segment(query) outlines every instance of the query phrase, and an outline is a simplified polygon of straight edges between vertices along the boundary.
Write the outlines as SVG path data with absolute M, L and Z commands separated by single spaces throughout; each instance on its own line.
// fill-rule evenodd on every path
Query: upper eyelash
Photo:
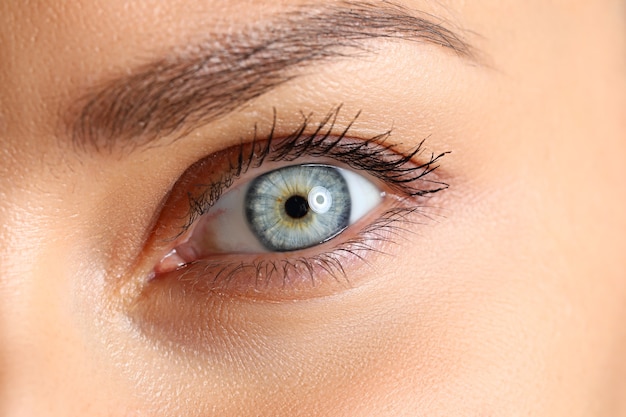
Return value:
M 418 145 L 404 153 L 397 152 L 396 148 L 402 144 L 385 144 L 391 135 L 391 130 L 365 139 L 348 140 L 348 133 L 360 115 L 360 110 L 346 127 L 336 133 L 335 125 L 342 106 L 340 105 L 331 110 L 317 125 L 312 132 L 306 133 L 311 123 L 312 114 L 307 115 L 303 114 L 303 121 L 292 133 L 280 139 L 275 138 L 277 123 L 277 117 L 275 108 L 270 132 L 264 140 L 258 140 L 256 124 L 252 144 L 241 143 L 234 162 L 231 160 L 229 169 L 220 179 L 209 184 L 196 184 L 206 189 L 198 196 L 188 192 L 189 210 L 188 220 L 183 227 L 182 233 L 189 229 L 196 219 L 206 213 L 219 198 L 223 192 L 231 186 L 235 180 L 252 168 L 258 168 L 267 160 L 275 162 L 280 161 L 293 161 L 304 156 L 332 158 L 356 170 L 365 171 L 376 177 L 410 197 L 422 196 L 440 191 L 450 187 L 447 183 L 424 178 L 439 167 L 438 162 L 448 151 L 437 154 L 431 153 L 427 161 L 419 165 L 414 164 L 413 159 L 423 153 L 424 138 Z M 417 186 L 418 181 L 423 187 Z

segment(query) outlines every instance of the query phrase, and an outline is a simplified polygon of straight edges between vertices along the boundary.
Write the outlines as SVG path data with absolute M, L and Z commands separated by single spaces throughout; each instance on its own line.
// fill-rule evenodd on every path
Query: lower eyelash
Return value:
M 426 206 L 405 206 L 403 201 L 400 206 L 389 208 L 376 219 L 372 221 L 353 237 L 329 250 L 312 256 L 282 257 L 278 259 L 265 259 L 250 261 L 243 261 L 216 259 L 201 260 L 189 265 L 185 271 L 179 271 L 176 279 L 180 282 L 189 285 L 196 291 L 211 293 L 216 292 L 244 296 L 253 294 L 255 297 L 284 299 L 292 296 L 297 299 L 299 293 L 309 294 L 313 288 L 339 284 L 349 288 L 352 284 L 343 265 L 356 261 L 369 264 L 365 255 L 370 252 L 391 256 L 392 254 L 384 250 L 385 244 L 398 244 L 396 239 L 409 232 L 408 226 L 419 223 L 414 216 L 430 218 L 425 212 Z

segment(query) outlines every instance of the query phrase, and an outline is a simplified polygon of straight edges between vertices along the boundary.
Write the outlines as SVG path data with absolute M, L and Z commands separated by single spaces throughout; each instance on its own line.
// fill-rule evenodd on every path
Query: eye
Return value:
M 390 132 L 363 139 L 347 133 L 351 126 L 338 131 L 334 127 L 338 108 L 315 126 L 309 126 L 308 118 L 295 132 L 275 139 L 273 125 L 268 137 L 250 142 L 209 155 L 190 167 L 174 186 L 157 221 L 153 237 L 158 255 L 148 281 L 151 289 L 167 286 L 170 295 L 177 284 L 185 294 L 213 292 L 221 294 L 278 300 L 313 297 L 337 291 L 340 283 L 352 285 L 351 277 L 357 275 L 358 265 L 386 252 L 388 245 L 405 226 L 419 223 L 415 217 L 423 214 L 427 197 L 448 187 L 433 172 L 444 153 L 423 158 L 423 143 L 405 152 L 398 152 L 395 144 L 387 144 Z M 186 221 L 181 232 L 173 232 L 184 210 Z
M 220 253 L 251 253 L 296 251 L 312 247 L 332 239 L 381 203 L 384 193 L 363 175 L 350 170 L 328 165 L 314 164 L 302 164 L 279 168 L 263 174 L 226 192 L 207 212 L 197 220 L 186 241 L 175 249 L 178 259 L 174 263 L 172 257 L 168 257 L 169 268 L 187 264 Z

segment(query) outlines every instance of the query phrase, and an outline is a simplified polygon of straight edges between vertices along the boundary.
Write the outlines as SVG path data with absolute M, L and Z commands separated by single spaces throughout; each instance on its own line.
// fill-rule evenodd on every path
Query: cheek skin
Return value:
M 8 415 L 100 415 L 103 409 L 119 415 L 128 415 L 133 406 L 126 380 L 113 371 L 113 366 L 85 345 L 94 342 L 94 333 L 100 332 L 94 318 L 102 304 L 101 284 L 89 266 L 90 262 L 97 262 L 92 253 L 80 253 L 83 264 L 79 274 L 73 271 L 67 259 L 72 259 L 72 244 L 78 241 L 78 233 L 71 233 L 81 227 L 78 223 L 49 217 L 41 214 L 55 209 L 58 199 L 46 199 L 35 193 L 22 192 L 20 198 L 14 195 L 12 215 L 2 217 L 3 228 L 12 231 L 0 250 L 2 260 L 0 320 L 2 335 L 0 386 L 2 390 L 2 410 Z M 111 398 L 126 399 L 114 405 L 109 404 Z M 32 183 L 36 187 L 44 184 Z M 33 242 L 47 242 L 37 245 Z
M 496 274 L 504 281 L 523 285 L 511 300 L 511 306 L 531 306 L 530 314 L 520 314 L 518 320 L 523 323 L 538 315 L 538 320 L 518 346 L 540 349 L 541 355 L 533 357 L 522 350 L 510 360 L 522 364 L 521 368 L 534 363 L 544 389 L 540 390 L 529 380 L 523 391 L 530 395 L 541 395 L 545 404 L 541 410 L 547 415 L 613 415 L 623 389 L 624 349 L 624 332 L 620 322 L 624 315 L 626 266 L 623 260 L 626 192 L 622 178 L 626 178 L 625 163 L 626 147 L 620 110 L 624 108 L 623 97 L 615 95 L 615 88 L 624 85 L 623 73 L 603 73 L 606 69 L 623 67 L 612 53 L 595 57 L 591 67 L 578 61 L 579 52 L 561 48 L 558 55 L 548 46 L 561 38 L 534 47 L 530 56 L 521 52 L 510 58 L 500 92 L 491 100 L 487 131 L 480 143 L 496 153 L 484 167 L 487 183 L 480 185 L 485 197 L 494 202 L 483 210 L 483 220 L 476 222 L 474 234 L 484 235 L 485 226 L 498 227 L 499 233 L 480 240 L 479 246 L 495 255 L 479 269 L 489 276 Z M 579 39 L 576 32 L 568 45 L 595 44 L 595 52 L 603 43 L 596 39 Z M 542 72 L 536 73 L 528 65 L 532 62 L 543 62 Z M 526 27 L 542 27 L 540 22 L 528 21 Z M 585 18 L 597 15 L 598 11 L 585 10 Z M 566 402 L 564 398 L 580 398 L 580 403 Z M 609 37 L 621 36 L 605 28 Z

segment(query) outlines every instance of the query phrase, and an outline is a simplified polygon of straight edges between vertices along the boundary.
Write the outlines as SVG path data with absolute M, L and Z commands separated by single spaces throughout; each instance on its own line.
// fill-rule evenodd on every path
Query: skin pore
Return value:
M 626 43 L 623 1 L 444 1 L 358 2 L 336 1 L 119 1 L 47 2 L 0 2 L 0 416 L 454 416 L 524 415 L 545 416 L 626 416 L 626 181 Z M 209 250 L 213 256 L 164 273 L 155 266 L 190 240 L 214 214 L 209 208 L 268 171 L 298 164 L 321 164 L 351 169 L 384 192 L 383 201 L 329 241 L 294 252 L 241 254 Z M 225 248 L 237 233 L 210 233 L 202 244 Z M 408 155 L 390 176 L 393 161 Z

